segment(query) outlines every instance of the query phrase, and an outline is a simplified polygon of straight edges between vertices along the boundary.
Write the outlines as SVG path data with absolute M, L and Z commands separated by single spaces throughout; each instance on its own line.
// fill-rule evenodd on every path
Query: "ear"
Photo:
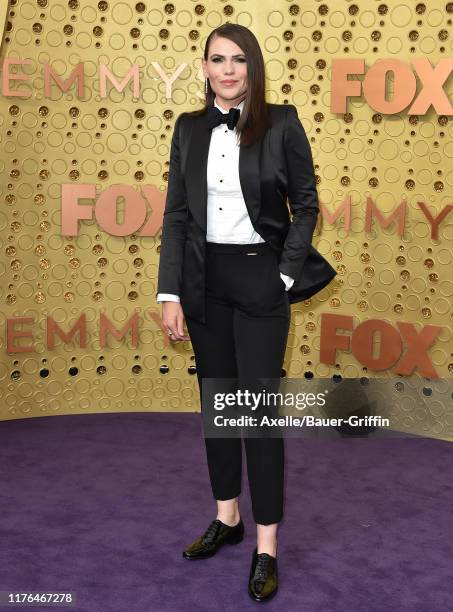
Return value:
M 201 60 L 202 67 L 204 78 L 208 78 L 207 65 L 207 63 L 203 56 L 203 58 Z

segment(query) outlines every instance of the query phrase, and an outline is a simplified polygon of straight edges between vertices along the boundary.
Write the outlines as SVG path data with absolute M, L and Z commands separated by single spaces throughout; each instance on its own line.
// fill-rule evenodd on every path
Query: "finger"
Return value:
M 190 340 L 190 336 L 186 333 L 186 329 L 185 331 L 183 327 L 183 332 L 182 336 L 184 340 Z
M 177 332 L 179 336 L 179 337 L 183 338 L 184 337 L 184 333 L 182 317 L 178 317 L 177 322 Z
M 174 330 L 170 328 L 168 328 L 167 334 L 170 340 L 175 340 L 176 336 L 176 334 Z
M 186 331 L 184 327 L 185 322 L 184 317 L 184 315 L 182 315 L 181 318 L 181 335 L 184 340 L 190 340 L 190 337 L 187 333 L 186 335 Z

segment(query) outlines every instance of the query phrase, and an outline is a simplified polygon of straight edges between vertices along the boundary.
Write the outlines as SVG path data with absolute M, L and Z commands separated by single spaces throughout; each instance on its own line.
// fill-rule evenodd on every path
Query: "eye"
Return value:
M 218 57 L 216 57 L 211 60 L 215 63 L 219 63 L 218 62 L 222 61 L 222 58 Z M 237 62 L 241 63 L 245 63 L 246 61 L 246 59 L 244 58 L 235 58 Z

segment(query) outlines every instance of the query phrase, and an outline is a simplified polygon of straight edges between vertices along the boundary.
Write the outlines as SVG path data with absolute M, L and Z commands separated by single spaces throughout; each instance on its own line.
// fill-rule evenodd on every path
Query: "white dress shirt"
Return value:
M 243 196 L 239 176 L 239 144 L 237 131 L 229 129 L 226 124 L 220 124 L 212 129 L 207 164 L 207 222 L 206 241 L 219 243 L 252 244 L 265 241 L 253 228 Z M 158 303 L 165 301 L 180 301 L 179 296 L 172 294 L 159 293 L 156 299 Z M 290 276 L 279 273 L 286 286 L 286 290 L 290 289 L 294 281 Z M 216 98 L 213 103 L 224 115 L 228 112 L 217 104 Z M 242 110 L 244 103 L 244 99 L 235 107 Z

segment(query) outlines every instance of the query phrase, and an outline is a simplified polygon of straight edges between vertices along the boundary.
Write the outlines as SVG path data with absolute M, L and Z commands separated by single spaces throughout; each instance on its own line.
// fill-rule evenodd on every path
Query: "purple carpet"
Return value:
M 73 610 L 91 612 L 217 611 L 274 610 L 319 612 L 334 611 L 446 611 L 453 607 L 453 486 L 452 482 L 453 444 L 429 439 L 286 439 L 285 517 L 279 532 L 279 592 L 272 602 L 254 603 L 247 594 L 247 581 L 255 534 L 243 454 L 243 491 L 239 502 L 247 534 L 241 544 L 222 548 L 214 558 L 191 562 L 182 558 L 182 549 L 200 534 L 215 516 L 216 506 L 210 490 L 199 413 L 114 413 L 48 417 L 0 422 L 0 591 L 74 592 L 77 600 L 73 606 L 34 606 L 34 610 Z

